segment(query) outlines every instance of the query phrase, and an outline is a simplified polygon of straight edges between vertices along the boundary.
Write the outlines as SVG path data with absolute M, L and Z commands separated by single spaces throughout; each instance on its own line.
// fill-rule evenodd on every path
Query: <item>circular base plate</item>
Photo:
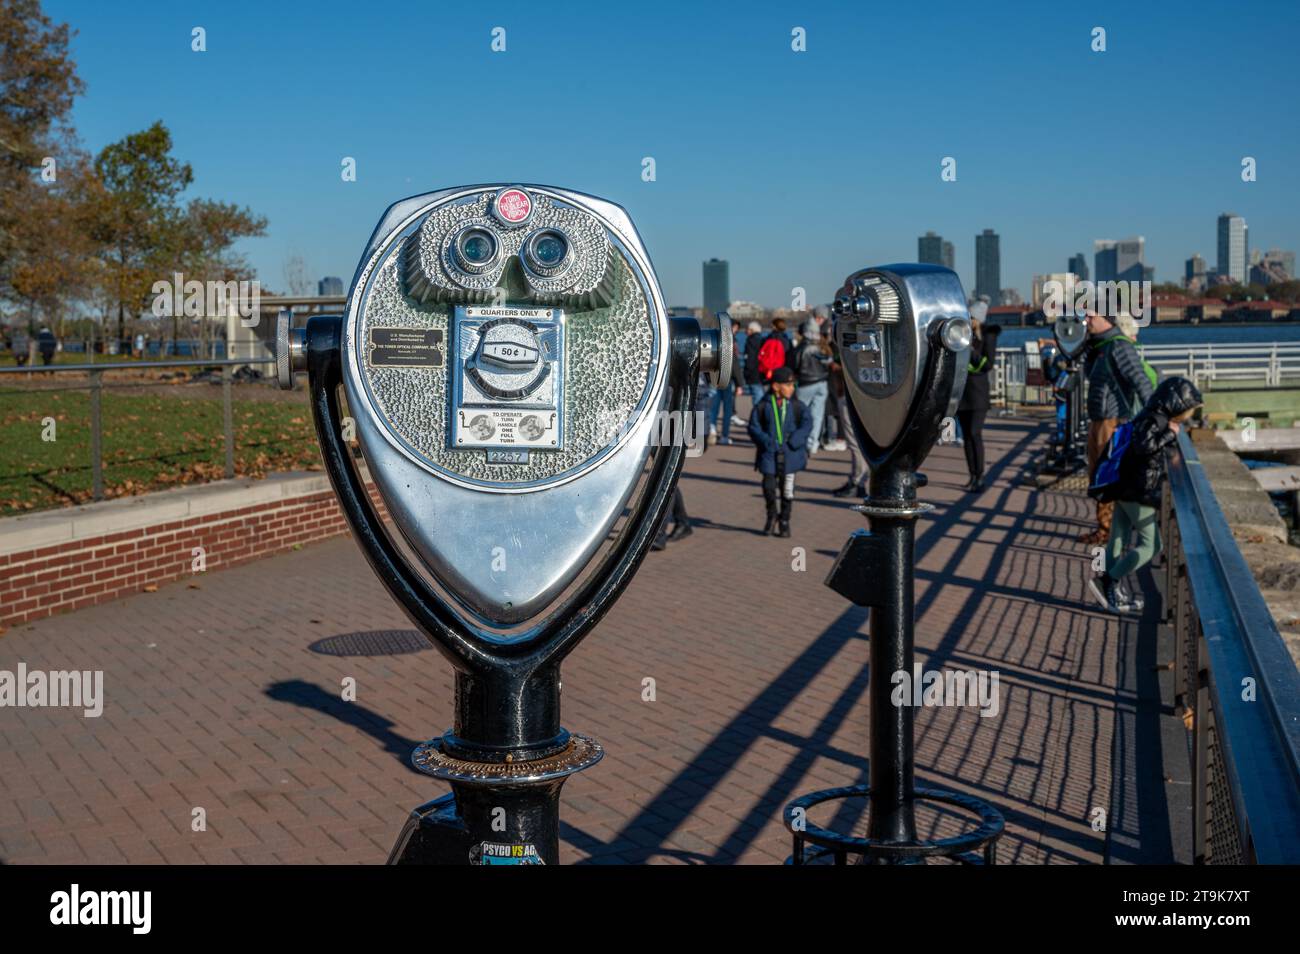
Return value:
M 870 839 L 839 834 L 817 826 L 807 820 L 807 810 L 823 802 L 847 798 L 871 798 L 869 786 L 849 786 L 816 792 L 797 799 L 788 804 L 783 814 L 784 825 L 795 835 L 797 856 L 802 853 L 802 842 L 810 842 L 822 850 L 816 854 L 852 854 L 899 864 L 924 862 L 926 857 L 947 857 L 969 862 L 968 853 L 988 847 L 1004 833 L 1005 821 L 1000 812 L 986 802 L 964 794 L 934 789 L 916 788 L 913 793 L 914 800 L 944 803 L 979 816 L 979 827 L 950 838 L 897 843 L 881 843 Z
M 437 778 L 450 781 L 471 781 L 490 785 L 495 784 L 504 785 L 540 782 L 564 777 L 590 767 L 604 757 L 603 749 L 594 739 L 571 733 L 569 746 L 554 755 L 531 761 L 489 763 L 465 761 L 445 754 L 441 748 L 441 739 L 435 739 L 417 746 L 412 755 L 412 763 L 417 770 Z

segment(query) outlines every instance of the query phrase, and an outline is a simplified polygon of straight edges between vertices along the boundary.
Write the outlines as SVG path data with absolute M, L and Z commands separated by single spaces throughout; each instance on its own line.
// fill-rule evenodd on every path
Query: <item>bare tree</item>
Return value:
M 283 269 L 283 275 L 290 294 L 296 296 L 306 296 L 314 294 L 307 264 L 300 254 L 293 252 L 285 262 Z

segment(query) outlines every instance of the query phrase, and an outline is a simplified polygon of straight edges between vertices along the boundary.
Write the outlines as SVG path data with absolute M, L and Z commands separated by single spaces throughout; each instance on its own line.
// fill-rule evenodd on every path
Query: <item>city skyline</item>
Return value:
M 692 301 L 700 294 L 700 261 L 727 258 L 734 293 L 772 307 L 788 306 L 799 288 L 810 301 L 825 301 L 857 267 L 913 260 L 916 237 L 931 229 L 954 243 L 955 268 L 968 292 L 976 288 L 973 237 L 990 226 L 1000 235 L 1001 285 L 1025 292 L 1033 275 L 1056 271 L 1098 239 L 1141 234 L 1158 281 L 1176 281 L 1190 253 L 1217 257 L 1209 219 L 1229 208 L 1250 222 L 1252 246 L 1299 247 L 1300 197 L 1281 172 L 1300 157 L 1300 132 L 1290 123 L 1245 122 L 1202 132 L 1198 148 L 1186 148 L 1184 104 L 1194 101 L 1204 115 L 1232 114 L 1239 104 L 1229 85 L 1203 66 L 1204 21 L 1216 21 L 1216 42 L 1254 50 L 1253 83 L 1284 88 L 1289 81 L 1290 40 L 1300 16 L 1294 5 L 1264 3 L 1255 8 L 1274 28 L 1263 32 L 1225 3 L 1192 19 L 1172 2 L 1138 9 L 1104 3 L 1084 13 L 1024 4 L 992 29 L 982 13 L 951 2 L 890 12 L 892 42 L 875 47 L 869 68 L 858 64 L 847 4 L 808 11 L 759 2 L 728 22 L 726 43 L 718 42 L 711 15 L 688 4 L 665 2 L 656 16 L 581 4 L 561 20 L 529 6 L 505 4 L 490 11 L 410 9 L 397 35 L 382 21 L 356 18 L 346 35 L 327 28 L 332 12 L 355 13 L 342 3 L 259 10 L 256 31 L 238 6 L 144 4 L 128 19 L 105 7 L 53 0 L 46 11 L 73 24 L 72 53 L 87 87 L 72 111 L 84 147 L 93 152 L 161 118 L 173 133 L 175 155 L 194 164 L 194 193 L 248 206 L 269 219 L 268 235 L 238 244 L 266 287 L 280 290 L 285 261 L 301 256 L 313 279 L 339 275 L 350 286 L 360 250 L 386 207 L 404 196 L 453 185 L 495 180 L 551 183 L 603 196 L 627 208 L 643 237 L 668 300 Z M 1040 118 L 1075 100 L 1080 74 L 1097 101 L 1121 101 L 1140 86 L 1144 105 L 1135 143 L 1115 148 L 1056 148 Z M 505 114 L 515 149 L 447 148 L 461 128 L 443 109 L 447 76 L 474 76 L 479 96 L 516 107 Z M 268 75 L 245 64 L 282 62 L 286 30 L 318 60 L 361 59 L 374 64 L 364 84 L 323 82 L 309 69 L 273 69 L 276 109 L 268 110 Z M 584 69 L 546 73 L 554 102 L 578 104 L 598 119 L 582 146 L 575 146 L 569 125 L 517 95 L 551 63 L 581 55 Z M 963 83 L 964 66 L 943 55 L 925 72 L 911 69 L 922 52 L 967 50 L 977 36 L 982 83 Z M 640 51 L 648 63 L 667 49 L 702 68 L 644 74 L 631 67 Z M 999 117 L 998 136 L 987 136 L 987 104 L 1000 98 L 1017 106 Z M 861 106 L 863 82 L 871 83 L 875 123 L 848 121 Z M 1055 64 L 1024 83 L 1028 50 Z M 1091 49 L 1091 31 L 1099 22 L 1109 29 L 1106 52 Z M 617 56 L 605 40 L 611 29 L 633 35 Z M 492 53 L 491 31 L 500 24 L 507 32 L 507 51 Z M 428 59 L 429 37 L 437 37 L 437 68 L 411 70 Z M 190 30 L 206 29 L 207 51 L 191 51 Z M 791 29 L 806 30 L 807 52 L 791 51 Z M 356 160 L 356 181 L 339 178 L 345 156 Z M 889 148 L 875 148 L 881 127 L 893 131 Z M 1242 181 L 1246 157 L 1254 161 L 1255 181 Z M 761 118 L 746 106 L 758 98 L 765 104 Z

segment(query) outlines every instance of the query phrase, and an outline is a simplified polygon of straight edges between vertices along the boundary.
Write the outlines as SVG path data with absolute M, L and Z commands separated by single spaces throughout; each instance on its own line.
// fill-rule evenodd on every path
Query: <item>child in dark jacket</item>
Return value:
M 812 428 L 812 416 L 804 404 L 794 397 L 795 388 L 794 375 L 790 368 L 782 367 L 773 371 L 770 389 L 753 408 L 747 430 L 756 447 L 755 467 L 762 475 L 762 484 L 767 513 L 764 533 L 771 536 L 780 521 L 776 536 L 790 537 L 790 517 L 794 492 L 795 473 L 805 468 L 807 461 L 807 444 Z
M 1129 444 L 1120 460 L 1118 478 L 1108 496 L 1116 503 L 1105 554 L 1105 571 L 1090 580 L 1089 586 L 1094 596 L 1108 609 L 1116 613 L 1141 612 L 1143 601 L 1124 585 L 1125 578 L 1150 562 L 1161 550 L 1158 510 L 1165 473 L 1165 448 L 1174 443 L 1181 427 L 1203 403 L 1201 394 L 1190 380 L 1173 376 L 1160 382 L 1143 409 L 1134 420 Z M 1130 535 L 1136 538 L 1130 547 Z

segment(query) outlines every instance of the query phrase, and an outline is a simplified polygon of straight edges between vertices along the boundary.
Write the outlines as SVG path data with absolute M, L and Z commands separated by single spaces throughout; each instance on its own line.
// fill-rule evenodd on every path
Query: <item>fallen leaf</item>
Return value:
M 157 592 L 158 588 L 158 584 L 148 584 L 143 587 L 143 592 L 152 593 Z

